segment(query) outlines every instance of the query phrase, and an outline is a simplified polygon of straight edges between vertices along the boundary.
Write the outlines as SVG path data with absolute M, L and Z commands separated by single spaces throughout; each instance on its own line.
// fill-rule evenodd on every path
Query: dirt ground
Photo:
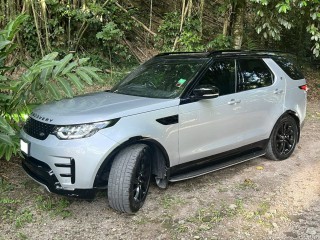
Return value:
M 0 161 L 0 240 L 17 239 L 197 239 L 320 239 L 320 103 L 309 104 L 306 122 L 301 135 L 301 139 L 294 153 L 288 160 L 276 162 L 260 158 L 194 179 L 171 184 L 167 190 L 161 190 L 154 186 L 151 187 L 145 206 L 135 215 L 120 214 L 108 207 L 106 193 L 102 192 L 91 202 L 67 198 L 48 193 L 25 175 L 20 166 L 18 159 L 10 162 Z

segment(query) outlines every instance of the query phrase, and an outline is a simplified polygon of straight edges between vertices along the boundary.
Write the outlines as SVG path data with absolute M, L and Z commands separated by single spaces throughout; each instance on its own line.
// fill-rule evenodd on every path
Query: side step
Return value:
M 189 179 L 204 175 L 209 173 L 223 169 L 237 164 L 248 161 L 261 156 L 265 155 L 265 150 L 261 150 L 235 158 L 232 159 L 228 161 L 216 163 L 213 161 L 212 165 L 208 166 L 206 166 L 203 168 L 176 175 L 174 175 L 168 180 L 171 182 L 175 182 Z

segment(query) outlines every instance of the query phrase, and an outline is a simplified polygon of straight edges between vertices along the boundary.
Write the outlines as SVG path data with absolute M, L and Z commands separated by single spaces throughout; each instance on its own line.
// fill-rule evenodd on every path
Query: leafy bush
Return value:
M 110 66 L 111 68 L 112 62 L 114 57 L 119 57 L 123 59 L 129 60 L 131 56 L 128 52 L 128 48 L 123 44 L 121 40 L 124 36 L 124 32 L 119 28 L 117 24 L 113 22 L 108 22 L 110 23 L 105 24 L 101 31 L 96 34 L 97 39 L 102 41 L 104 47 L 107 51 L 109 56 Z M 117 60 L 117 58 L 114 59 Z
M 89 58 L 73 59 L 72 53 L 57 61 L 58 53 L 54 52 L 47 55 L 27 69 L 15 80 L 11 79 L 7 76 L 6 72 L 12 68 L 4 65 L 6 58 L 17 48 L 13 41 L 15 35 L 18 31 L 21 24 L 26 18 L 26 15 L 21 15 L 9 23 L 4 30 L 0 32 L 0 63 L 1 61 L 0 73 L 0 159 L 4 156 L 8 161 L 13 154 L 19 153 L 19 139 L 18 132 L 21 125 L 26 118 L 27 114 L 29 114 L 33 106 L 53 99 L 58 100 L 64 97 L 74 97 L 74 88 L 78 91 L 83 91 L 85 85 L 92 85 L 94 81 L 103 82 L 97 73 L 99 69 L 94 67 L 84 66 Z
M 179 37 L 178 42 L 176 49 L 178 51 L 200 51 L 204 49 L 201 43 L 200 31 L 199 26 L 200 28 L 200 21 L 196 18 L 190 17 L 186 19 L 184 23 L 182 32 L 180 34 L 180 13 L 176 12 L 171 12 L 166 14 L 163 21 L 160 25 L 158 29 L 158 33 L 155 38 L 156 46 L 160 51 L 164 52 L 168 52 L 172 51 L 172 48 L 174 44 L 176 37 Z
M 220 34 L 215 37 L 217 38 L 215 38 L 207 44 L 207 49 L 210 50 L 221 50 L 230 49 L 232 45 L 231 38 L 231 37 L 223 35 L 224 34 Z

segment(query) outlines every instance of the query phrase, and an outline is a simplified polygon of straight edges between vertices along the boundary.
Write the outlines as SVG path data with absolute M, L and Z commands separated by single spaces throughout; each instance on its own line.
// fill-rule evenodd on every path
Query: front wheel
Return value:
M 294 118 L 288 115 L 281 118 L 276 124 L 274 128 L 270 137 L 268 145 L 266 151 L 266 157 L 273 160 L 283 160 L 288 158 L 292 154 L 294 150 L 298 140 L 299 130 L 297 123 Z
M 128 213 L 133 213 L 138 211 L 143 206 L 148 192 L 151 175 L 151 152 L 149 147 L 144 144 L 136 144 L 126 148 L 119 152 L 119 153 L 115 158 L 110 171 L 108 182 L 108 195 L 109 205 L 116 210 Z

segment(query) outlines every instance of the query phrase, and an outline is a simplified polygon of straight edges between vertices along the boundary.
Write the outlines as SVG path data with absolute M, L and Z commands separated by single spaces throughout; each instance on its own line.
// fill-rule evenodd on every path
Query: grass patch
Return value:
M 55 216 L 61 216 L 62 218 L 66 218 L 71 216 L 72 214 L 67 208 L 71 205 L 70 201 L 64 198 L 48 196 L 44 196 L 40 195 L 38 197 L 37 195 L 36 201 L 37 207 L 42 210 L 45 211 L 49 212 Z
M 25 233 L 19 232 L 17 235 L 18 239 L 23 240 L 27 240 L 28 239 L 27 235 L 23 234 Z
M 209 207 L 205 208 L 202 208 L 198 210 L 196 215 L 190 218 L 189 221 L 200 224 L 213 223 L 217 223 L 221 221 L 225 218 L 227 217 L 231 217 L 235 216 L 244 211 L 243 203 L 243 199 L 238 199 L 233 203 L 228 205 L 224 203 L 221 206 L 217 207 L 212 203 Z M 206 229 L 206 227 L 202 225 L 202 229 Z
M 26 210 L 23 210 L 20 214 L 16 216 L 15 221 L 15 225 L 17 228 L 21 228 L 22 227 L 27 223 L 28 223 L 32 222 L 33 218 L 33 214 L 31 213 L 29 209 L 24 209 Z
M 165 194 L 161 201 L 163 208 L 168 209 L 185 203 L 185 199 L 184 201 L 182 198 L 170 196 L 167 194 Z
M 11 198 L 5 197 L 0 199 L 0 204 L 13 204 L 20 203 L 20 200 L 13 199 Z
M 33 215 L 29 209 L 25 209 L 20 212 L 16 209 L 18 208 L 12 208 L 8 207 L 2 212 L 2 216 L 1 219 L 5 222 L 10 223 L 14 223 L 14 224 L 16 228 L 20 228 L 24 226 L 26 224 L 32 222 L 33 218 Z
M 258 191 L 257 184 L 255 183 L 250 179 L 245 179 L 244 181 L 236 186 L 236 188 L 242 190 L 253 189 L 257 191 Z
M 270 219 L 275 218 L 274 214 L 269 213 L 270 209 L 271 206 L 269 202 L 263 201 L 257 207 L 255 211 L 246 212 L 245 214 L 245 218 L 249 220 L 251 220 L 260 224 L 266 227 L 272 227 L 272 223 Z
M 14 190 L 14 186 L 10 183 L 4 179 L 0 177 L 0 193 L 4 193 L 9 191 L 13 191 Z

